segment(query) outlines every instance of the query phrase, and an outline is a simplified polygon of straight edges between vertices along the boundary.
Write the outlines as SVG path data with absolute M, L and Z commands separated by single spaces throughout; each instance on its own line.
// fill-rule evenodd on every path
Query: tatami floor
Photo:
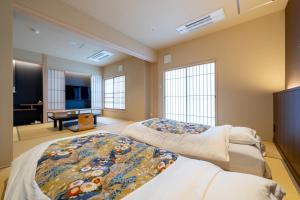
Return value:
M 53 139 L 61 138 L 71 136 L 77 134 L 82 134 L 87 132 L 74 133 L 68 130 L 59 131 L 56 129 L 54 129 L 52 123 L 45 124 L 34 125 L 15 127 L 14 130 L 14 158 L 15 158 L 36 145 Z M 280 155 L 275 146 L 272 142 L 265 142 L 267 153 L 266 159 L 272 171 L 273 179 L 279 183 L 283 187 L 287 194 L 284 200 L 300 200 L 300 191 L 290 174 Z M 133 122 L 115 119 L 111 118 L 101 117 L 98 121 L 98 125 L 96 130 L 98 129 L 116 132 L 120 132 L 128 125 Z M 9 176 L 10 168 L 0 169 L 0 194 L 3 199 L 5 184 Z

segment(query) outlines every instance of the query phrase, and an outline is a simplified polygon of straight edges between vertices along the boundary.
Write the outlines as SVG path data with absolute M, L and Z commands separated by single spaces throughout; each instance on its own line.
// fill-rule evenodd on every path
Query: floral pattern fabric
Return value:
M 91 200 L 100 199 L 112 200 L 113 199 L 121 199 L 153 178 L 175 162 L 177 155 L 171 152 L 129 139 L 118 135 L 107 133 L 100 133 L 73 139 L 68 139 L 51 144 L 42 155 L 38 162 L 35 179 L 42 192 L 51 199 L 72 199 L 76 200 L 91 199 Z
M 210 126 L 199 124 L 191 123 L 187 123 L 173 120 L 157 118 L 153 118 L 155 119 L 150 119 L 141 123 L 145 126 L 161 132 L 167 132 L 177 134 L 199 134 L 209 129 L 211 127 Z

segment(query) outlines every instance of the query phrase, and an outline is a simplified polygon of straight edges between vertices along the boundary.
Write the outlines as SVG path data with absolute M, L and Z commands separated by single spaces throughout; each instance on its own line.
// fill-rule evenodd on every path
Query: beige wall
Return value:
M 126 109 L 124 110 L 114 110 L 104 109 L 104 116 L 114 117 L 127 120 L 138 121 L 148 118 L 150 113 L 150 108 L 149 91 L 150 93 L 149 84 L 149 75 L 150 69 L 149 63 L 136 58 L 129 58 L 111 65 L 109 65 L 103 68 L 103 79 L 111 78 L 117 76 L 126 75 L 126 80 L 125 85 L 126 95 L 125 99 Z M 118 66 L 123 65 L 123 71 L 121 72 L 118 71 Z
M 98 67 L 87 64 L 69 60 L 56 57 L 52 56 L 48 56 L 48 67 L 52 69 L 54 69 L 66 71 L 75 72 L 93 75 L 101 75 L 101 67 Z
M 0 102 L 0 163 L 0 168 L 6 167 L 10 165 L 13 155 L 13 147 L 12 149 L 13 141 L 13 79 L 12 50 L 12 0 L 6 0 L 1 2 L 0 11 L 1 15 L 0 20 L 0 28 L 1 32 L 0 37 L 0 88 L 1 95 Z
M 47 55 L 47 65 L 50 69 L 54 69 L 73 72 L 83 73 L 88 74 L 101 75 L 101 68 L 96 66 L 91 65 L 75 61 L 70 60 Z M 42 54 L 20 49 L 19 49 L 14 48 L 14 58 L 26 61 L 42 64 Z
M 159 52 L 158 75 L 158 113 L 161 117 L 163 108 L 162 77 L 164 70 L 185 65 L 204 62 L 208 60 L 215 60 L 217 69 L 217 106 L 218 124 L 231 124 L 237 126 L 247 126 L 256 129 L 264 139 L 271 140 L 273 136 L 272 123 L 273 125 L 273 106 L 272 93 L 284 89 L 285 81 L 285 56 L 284 13 L 283 11 L 237 26 L 194 40 L 163 50 Z M 173 59 L 171 64 L 163 64 L 163 56 L 168 53 L 171 53 Z

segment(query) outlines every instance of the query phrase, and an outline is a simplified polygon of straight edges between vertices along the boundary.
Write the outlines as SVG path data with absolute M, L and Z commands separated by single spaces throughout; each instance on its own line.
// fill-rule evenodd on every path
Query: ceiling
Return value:
M 110 1 L 104 0 L 61 0 L 80 11 L 90 16 L 133 38 L 154 49 L 160 49 L 188 40 L 227 28 L 280 10 L 284 9 L 288 0 L 278 0 L 268 4 L 271 0 L 240 0 L 241 15 L 238 15 L 236 0 L 150 0 L 120 0 L 118 1 L 114 0 Z M 178 34 L 175 29 L 180 26 L 194 19 L 220 8 L 224 8 L 226 17 L 224 21 L 212 25 L 202 30 L 199 30 L 183 35 Z
M 79 34 L 75 33 L 54 25 L 54 24 L 16 12 L 14 12 L 14 23 L 13 44 L 14 48 L 22 49 L 31 51 L 50 55 L 67 59 L 81 62 L 89 64 L 96 66 L 102 66 L 110 64 L 129 57 L 128 55 L 119 52 L 115 50 L 109 49 L 105 47 L 98 42 L 89 38 L 83 36 Z M 112 57 L 104 59 L 100 62 L 96 62 L 90 61 L 86 58 L 100 50 L 106 50 L 114 54 Z M 33 28 L 37 30 L 41 33 L 36 34 L 31 30 L 29 30 Z

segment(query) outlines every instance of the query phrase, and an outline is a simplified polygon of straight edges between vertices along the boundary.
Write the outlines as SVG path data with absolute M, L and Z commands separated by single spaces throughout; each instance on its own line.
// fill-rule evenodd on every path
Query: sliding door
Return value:
M 216 119 L 215 109 L 216 105 L 215 73 L 215 63 L 208 63 L 172 70 L 166 71 L 164 75 L 164 115 L 167 119 L 171 119 L 181 121 L 193 123 L 197 123 L 214 126 Z

